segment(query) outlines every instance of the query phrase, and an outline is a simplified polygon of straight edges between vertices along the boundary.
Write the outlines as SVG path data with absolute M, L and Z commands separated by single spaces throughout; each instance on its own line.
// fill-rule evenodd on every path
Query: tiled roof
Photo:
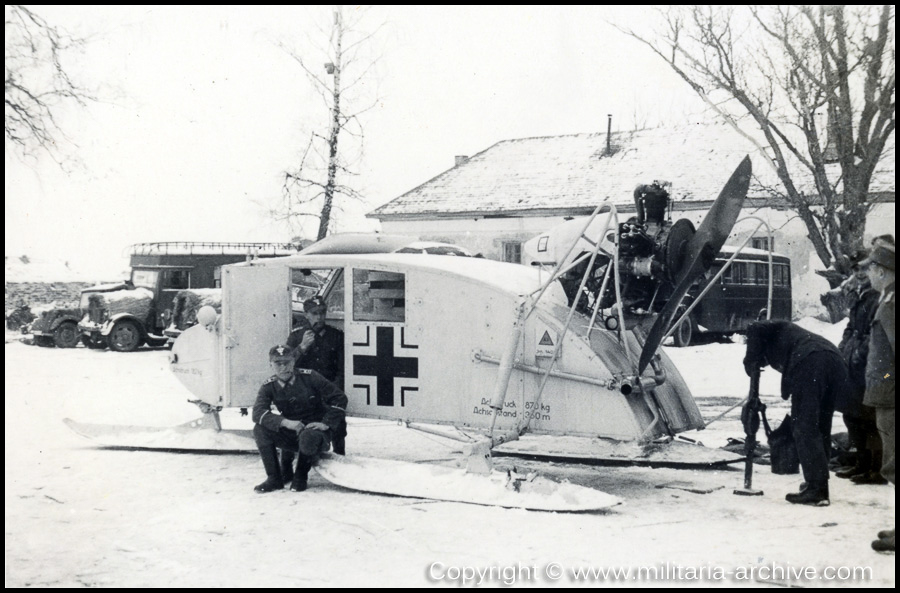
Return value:
M 773 169 L 763 162 L 763 157 L 749 141 L 725 124 L 698 124 L 688 126 L 615 133 L 611 135 L 613 154 L 606 157 L 607 134 L 599 133 L 504 140 L 473 156 L 465 163 L 452 168 L 371 212 L 370 217 L 386 219 L 435 214 L 499 214 L 592 209 L 607 197 L 618 206 L 633 207 L 632 192 L 638 184 L 664 180 L 672 183 L 670 190 L 676 210 L 679 202 L 703 202 L 714 200 L 732 172 L 744 156 L 749 154 L 753 162 L 754 178 L 748 198 L 768 198 L 773 194 L 764 187 L 782 188 Z M 871 187 L 872 192 L 894 192 L 893 142 L 889 158 L 883 159 Z M 798 185 L 806 193 L 815 194 L 813 183 L 801 181 Z

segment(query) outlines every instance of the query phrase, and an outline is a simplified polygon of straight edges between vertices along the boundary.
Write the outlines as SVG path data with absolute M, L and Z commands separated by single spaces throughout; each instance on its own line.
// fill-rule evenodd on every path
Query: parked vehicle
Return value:
M 204 306 L 211 306 L 217 313 L 221 313 L 222 291 L 218 288 L 209 288 L 205 289 L 189 289 L 180 291 L 176 294 L 173 302 L 172 317 L 170 322 L 164 333 L 168 340 L 169 346 L 185 330 L 198 323 L 197 314 L 200 308 Z
M 155 346 L 165 345 L 169 339 L 164 332 L 172 320 L 175 297 L 181 290 L 216 288 L 221 285 L 220 268 L 224 265 L 258 257 L 273 257 L 293 254 L 297 252 L 292 244 L 258 243 L 225 243 L 169 242 L 165 243 L 143 243 L 132 246 L 130 284 L 122 290 L 91 295 L 85 313 L 78 325 L 79 332 L 91 343 L 106 343 L 113 350 L 125 352 L 134 350 L 144 344 Z
M 30 331 L 34 337 L 34 343 L 39 346 L 55 346 L 61 348 L 73 348 L 81 341 L 87 346 L 93 348 L 106 348 L 105 341 L 97 342 L 81 335 L 78 324 L 87 309 L 91 295 L 122 290 L 126 287 L 126 283 L 109 284 L 92 286 L 82 290 L 78 306 L 74 308 L 55 308 L 41 313 L 31 324 Z
M 464 248 L 453 244 L 440 242 L 422 241 L 413 241 L 407 245 L 395 250 L 394 253 L 405 253 L 428 254 L 473 257 L 473 254 Z
M 714 334 L 743 333 L 752 322 L 766 318 L 766 310 L 768 306 L 769 254 L 764 250 L 745 248 L 741 252 L 692 312 L 689 319 L 678 327 L 673 335 L 676 346 L 688 346 L 699 332 Z M 790 320 L 792 315 L 791 264 L 789 257 L 772 253 L 773 285 L 771 318 Z M 714 277 L 734 253 L 734 248 L 723 247 L 707 275 L 708 279 Z M 696 297 L 707 282 L 703 282 L 689 291 L 685 305 L 689 305 L 692 297 Z
M 6 324 L 6 328 L 13 331 L 22 330 L 26 329 L 31 322 L 36 318 L 29 305 L 23 303 L 18 305 L 15 309 L 7 310 L 5 316 Z

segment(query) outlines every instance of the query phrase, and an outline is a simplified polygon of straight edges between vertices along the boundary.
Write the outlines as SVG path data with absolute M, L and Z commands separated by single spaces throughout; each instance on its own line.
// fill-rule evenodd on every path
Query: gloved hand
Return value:
M 307 428 L 315 430 L 324 431 L 329 430 L 329 426 L 321 422 L 313 422 L 306 425 L 306 429 Z

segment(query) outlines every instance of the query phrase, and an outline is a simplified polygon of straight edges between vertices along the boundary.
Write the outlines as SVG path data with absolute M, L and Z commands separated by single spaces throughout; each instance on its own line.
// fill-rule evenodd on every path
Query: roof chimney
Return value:
M 611 128 L 612 114 L 608 114 L 608 123 L 607 132 L 606 145 L 607 143 L 606 150 L 606 155 L 612 155 L 611 148 Z
M 459 155 L 455 156 L 455 166 L 459 166 L 465 164 L 469 159 L 470 158 L 466 155 Z

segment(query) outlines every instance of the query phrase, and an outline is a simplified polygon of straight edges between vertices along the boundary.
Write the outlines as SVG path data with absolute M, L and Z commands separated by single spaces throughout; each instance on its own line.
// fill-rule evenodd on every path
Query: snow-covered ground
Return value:
M 546 513 L 358 493 L 334 486 L 312 473 L 309 491 L 255 494 L 252 487 L 265 477 L 257 455 L 202 455 L 101 449 L 67 429 L 60 420 L 67 417 L 86 422 L 166 426 L 188 421 L 198 415 L 186 392 L 168 370 L 167 351 L 145 350 L 132 353 L 29 347 L 14 340 L 6 342 L 5 573 L 6 586 L 426 586 L 472 584 L 671 586 L 894 586 L 894 558 L 869 549 L 876 532 L 894 524 L 893 488 L 886 486 L 856 486 L 845 480 L 832 479 L 832 506 L 822 509 L 786 504 L 784 494 L 797 489 L 801 477 L 772 475 L 766 467 L 756 467 L 753 485 L 766 493 L 758 498 L 733 495 L 743 482 L 742 467 L 714 470 L 653 469 L 640 467 L 596 467 L 497 459 L 499 466 L 541 471 L 544 476 L 602 490 L 627 501 L 604 513 Z M 740 363 L 745 348 L 738 342 L 667 350 L 695 392 L 705 418 L 713 418 L 746 394 L 747 380 Z M 459 444 L 381 421 L 351 421 L 348 452 L 418 462 L 445 463 L 457 456 Z M 736 409 L 706 430 L 687 435 L 714 447 L 743 434 Z M 778 397 L 779 375 L 767 370 L 761 388 L 775 422 L 789 406 Z M 837 341 L 841 328 L 805 320 L 806 326 Z M 834 431 L 844 430 L 838 417 Z

